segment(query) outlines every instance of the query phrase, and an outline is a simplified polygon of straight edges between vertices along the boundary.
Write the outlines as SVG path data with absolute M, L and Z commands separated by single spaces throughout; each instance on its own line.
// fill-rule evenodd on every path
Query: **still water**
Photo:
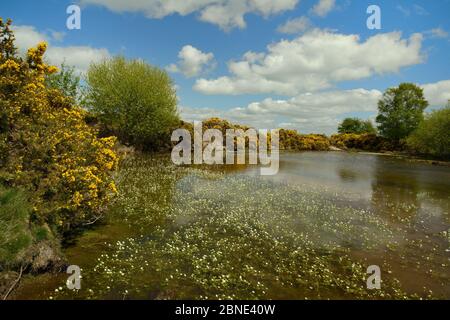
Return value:
M 82 289 L 78 292 L 69 292 L 65 285 L 67 274 L 25 277 L 13 298 L 20 299 L 217 299 L 317 299 L 450 298 L 450 168 L 398 159 L 381 155 L 331 152 L 282 153 L 279 174 L 261 177 L 259 167 L 231 166 L 211 168 L 181 168 L 173 166 L 166 157 L 140 156 L 126 162 L 116 177 L 121 195 L 109 211 L 106 223 L 82 235 L 77 242 L 65 249 L 69 264 L 79 265 L 82 269 Z M 366 271 L 369 265 L 377 265 L 381 268 L 382 290 L 367 290 Z

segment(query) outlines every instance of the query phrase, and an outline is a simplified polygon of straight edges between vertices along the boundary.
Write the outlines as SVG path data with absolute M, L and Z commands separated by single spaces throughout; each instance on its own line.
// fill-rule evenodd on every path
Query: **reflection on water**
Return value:
M 448 236 L 450 229 L 450 168 L 405 161 L 380 155 L 324 152 L 282 153 L 279 173 L 274 176 L 261 176 L 258 166 L 226 166 L 209 170 L 194 168 L 176 168 L 167 162 L 144 157 L 136 159 L 122 169 L 117 181 L 121 195 L 111 211 L 109 224 L 87 233 L 75 245 L 65 250 L 71 264 L 77 264 L 84 268 L 84 290 L 77 294 L 54 292 L 65 280 L 65 276 L 44 276 L 26 279 L 16 294 L 16 298 L 136 298 L 266 298 L 270 299 L 335 298 L 362 298 L 403 297 L 403 292 L 424 297 L 450 297 L 450 242 Z M 378 294 L 365 289 L 365 267 L 373 264 L 381 266 L 384 286 L 393 286 Z
M 385 194 L 399 202 L 408 202 L 422 192 L 439 199 L 448 199 L 450 187 L 450 170 L 446 167 L 410 162 L 383 155 L 319 152 L 306 152 L 304 153 L 293 153 L 283 154 L 280 159 L 280 172 L 276 175 L 267 178 L 279 182 L 298 183 L 315 187 L 323 187 L 328 190 L 341 191 L 352 193 L 364 199 L 370 199 L 381 190 Z M 252 167 L 245 170 L 245 174 L 259 175 L 258 168 Z
M 380 215 L 388 217 L 392 214 L 404 217 L 414 218 L 418 220 L 426 219 L 430 222 L 428 227 L 440 229 L 448 223 L 450 207 L 450 171 L 448 167 L 411 162 L 383 155 L 318 152 L 283 154 L 280 160 L 280 172 L 275 176 L 264 177 L 275 182 L 300 184 L 306 187 L 322 189 L 328 193 L 342 193 L 352 198 L 355 202 L 366 200 L 365 204 Z M 251 175 L 259 175 L 256 167 L 238 170 L 239 172 Z
M 399 239 L 400 252 L 383 252 L 379 251 L 369 252 L 354 252 L 355 255 L 359 255 L 381 264 L 388 261 L 399 279 L 412 290 L 419 290 L 432 283 L 431 276 L 438 274 L 437 278 L 445 279 L 442 286 L 437 285 L 433 288 L 448 298 L 450 294 L 450 273 L 449 269 L 450 253 L 450 239 L 448 235 L 450 231 L 450 168 L 408 161 L 382 155 L 317 152 L 315 153 L 287 154 L 281 158 L 280 173 L 276 176 L 267 178 L 276 181 L 300 184 L 308 188 L 320 188 L 325 198 L 334 193 L 345 194 L 349 200 L 348 204 L 356 207 L 369 208 L 370 212 L 386 220 L 392 225 L 400 228 L 407 236 Z M 251 167 L 246 173 L 251 175 L 256 174 L 255 169 Z

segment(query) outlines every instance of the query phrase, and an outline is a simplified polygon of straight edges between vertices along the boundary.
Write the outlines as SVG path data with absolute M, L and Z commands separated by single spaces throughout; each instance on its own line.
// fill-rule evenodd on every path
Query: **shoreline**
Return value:
M 450 167 L 450 160 L 438 160 L 423 158 L 406 154 L 396 153 L 391 151 L 385 152 L 380 152 L 360 151 L 356 151 L 356 153 L 372 155 L 388 156 L 393 157 L 407 161 L 422 163 L 437 166 L 445 166 Z
M 450 160 L 446 160 L 428 159 L 424 157 L 416 156 L 398 152 L 392 151 L 384 151 L 386 152 L 378 151 L 367 151 L 355 149 L 349 149 L 347 150 L 338 148 L 338 147 L 333 146 L 328 150 L 280 150 L 280 154 L 285 153 L 292 153 L 315 152 L 340 152 L 352 154 L 352 153 L 357 154 L 376 155 L 389 157 L 393 157 L 407 161 L 415 162 L 419 162 L 431 165 L 438 166 L 445 166 L 450 167 Z

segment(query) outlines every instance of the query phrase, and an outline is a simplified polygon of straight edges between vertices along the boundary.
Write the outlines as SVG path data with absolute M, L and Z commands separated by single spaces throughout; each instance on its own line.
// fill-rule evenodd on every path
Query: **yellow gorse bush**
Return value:
M 400 144 L 396 144 L 386 139 L 375 134 L 368 133 L 362 134 L 348 133 L 343 134 L 337 134 L 331 136 L 331 142 L 333 145 L 342 149 L 352 149 L 370 151 L 400 150 L 404 147 Z
M 72 105 L 71 100 L 55 89 L 45 87 L 45 80 L 48 75 L 57 72 L 57 68 L 45 64 L 43 59 L 47 46 L 44 42 L 33 48 L 29 49 L 26 58 L 19 57 L 14 46 L 14 35 L 10 29 L 11 21 L 5 23 L 0 19 L 0 183 L 14 187 L 21 187 L 29 190 L 32 197 L 35 220 L 57 226 L 60 232 L 64 232 L 97 218 L 117 191 L 112 178 L 112 172 L 117 169 L 118 159 L 113 149 L 116 142 L 116 137 L 97 139 L 97 132 L 85 123 L 85 111 L 79 107 Z
M 281 150 L 292 151 L 322 151 L 329 150 L 331 144 L 329 139 L 325 135 L 313 134 L 304 135 L 299 133 L 295 130 L 279 129 L 279 146 Z M 226 120 L 218 118 L 210 118 L 202 121 L 202 130 L 204 131 L 208 129 L 218 129 L 225 137 L 227 129 L 241 129 L 245 131 L 252 128 L 244 125 L 233 124 Z M 189 131 L 193 137 L 194 131 L 192 123 L 186 122 L 182 122 L 180 127 Z M 269 147 L 271 143 L 271 137 L 269 131 L 267 142 Z M 248 140 L 247 142 L 246 141 L 248 147 Z
M 328 138 L 323 135 L 313 134 L 305 135 L 299 134 L 296 130 L 292 130 L 280 129 L 279 136 L 280 134 L 280 149 L 284 150 L 293 151 L 321 151 L 328 150 L 330 146 L 330 142 Z

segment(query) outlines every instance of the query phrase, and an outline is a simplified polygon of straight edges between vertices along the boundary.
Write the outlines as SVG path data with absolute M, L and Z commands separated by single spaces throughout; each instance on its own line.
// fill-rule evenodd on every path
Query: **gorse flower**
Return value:
M 0 65 L 0 69 L 3 70 L 18 71 L 19 71 L 20 67 L 18 63 L 13 60 L 9 59 L 4 62 L 4 63 Z
M 58 71 L 57 67 L 46 65 L 43 58 L 48 45 L 43 42 L 28 50 L 26 58 L 18 57 L 14 44 L 14 36 L 11 30 L 11 20 L 5 23 L 0 18 L 0 183 L 15 187 L 21 187 L 30 191 L 36 218 L 39 222 L 58 226 L 60 232 L 65 232 L 98 216 L 117 192 L 111 174 L 117 167 L 118 158 L 113 150 L 116 141 L 115 137 L 98 138 L 96 131 L 85 123 L 86 110 L 74 105 L 71 99 L 58 90 L 47 87 L 45 81 L 49 75 Z

